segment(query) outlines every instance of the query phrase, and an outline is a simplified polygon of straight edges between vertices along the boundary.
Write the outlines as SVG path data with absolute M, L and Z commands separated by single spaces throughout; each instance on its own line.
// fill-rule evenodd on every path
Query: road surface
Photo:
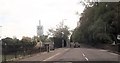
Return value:
M 120 59 L 119 55 L 111 52 L 109 52 L 106 50 L 91 48 L 60 48 L 58 49 L 57 49 L 48 53 L 46 52 L 37 54 L 31 57 L 20 60 L 18 61 L 119 61 Z

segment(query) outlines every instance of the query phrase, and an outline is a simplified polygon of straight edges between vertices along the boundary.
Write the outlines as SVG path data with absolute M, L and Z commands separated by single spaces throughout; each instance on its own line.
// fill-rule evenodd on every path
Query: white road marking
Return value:
M 113 55 L 117 55 L 119 54 L 113 53 L 109 53 Z M 99 50 L 102 51 L 108 51 L 106 50 Z
M 48 52 L 45 52 L 41 54 L 46 54 Z
M 87 61 L 88 61 L 88 59 L 82 51 L 81 52 L 83 56 L 84 56 Z
M 65 51 L 69 50 L 70 49 L 65 49 Z
M 88 62 L 88 59 L 83 52 L 82 54 L 85 58 Z
M 114 53 L 113 53 L 109 53 L 113 55 L 119 55 Z
M 56 52 L 54 51 L 49 51 L 52 52 Z
M 88 62 L 88 58 L 86 57 L 85 58 Z
M 47 61 L 60 54 L 61 53 L 58 53 L 54 55 L 42 61 Z
M 81 54 L 84 56 L 85 58 L 85 54 Z
M 102 51 L 108 51 L 106 50 L 99 50 Z

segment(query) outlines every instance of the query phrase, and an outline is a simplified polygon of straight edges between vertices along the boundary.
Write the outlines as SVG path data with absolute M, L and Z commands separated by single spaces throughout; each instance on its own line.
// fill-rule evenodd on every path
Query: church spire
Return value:
M 39 25 L 37 27 L 37 34 L 38 36 L 42 36 L 43 34 L 43 26 L 41 25 L 41 21 L 39 19 Z
M 39 26 L 41 26 L 41 21 L 39 19 Z

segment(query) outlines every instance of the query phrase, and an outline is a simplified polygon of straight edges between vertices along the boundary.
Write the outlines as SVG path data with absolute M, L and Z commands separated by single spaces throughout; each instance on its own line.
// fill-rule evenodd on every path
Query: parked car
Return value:
M 75 42 L 74 46 L 75 48 L 79 48 L 80 46 L 81 45 L 77 42 Z

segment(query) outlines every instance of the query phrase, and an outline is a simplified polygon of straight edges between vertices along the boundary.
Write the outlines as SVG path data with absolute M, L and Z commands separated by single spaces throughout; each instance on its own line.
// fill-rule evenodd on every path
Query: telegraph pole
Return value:
M 62 34 L 62 49 L 64 46 L 64 32 L 63 31 L 61 32 Z M 67 19 L 63 19 L 61 25 L 62 23 L 62 28 L 63 30 L 64 24 L 64 20 L 68 20 Z

